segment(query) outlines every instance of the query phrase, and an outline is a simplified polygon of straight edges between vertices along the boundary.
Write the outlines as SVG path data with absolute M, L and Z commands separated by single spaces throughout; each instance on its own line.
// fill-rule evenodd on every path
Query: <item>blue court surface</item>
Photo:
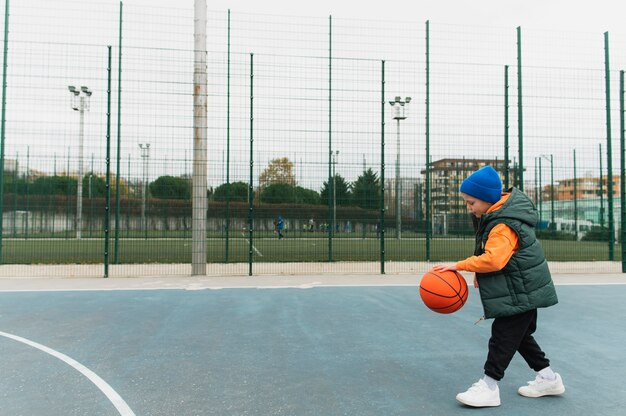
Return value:
M 481 377 L 490 331 L 490 321 L 473 324 L 483 314 L 476 290 L 471 289 L 468 304 L 454 315 L 438 315 L 424 308 L 415 286 L 280 288 L 238 288 L 215 290 L 32 291 L 0 293 L 0 414 L 5 415 L 286 415 L 508 415 L 626 415 L 626 285 L 558 285 L 559 305 L 540 311 L 536 338 L 565 382 L 564 396 L 532 399 L 517 395 L 517 388 L 535 377 L 520 356 L 516 356 L 500 384 L 502 404 L 499 408 L 475 409 L 458 404 L 454 397 Z

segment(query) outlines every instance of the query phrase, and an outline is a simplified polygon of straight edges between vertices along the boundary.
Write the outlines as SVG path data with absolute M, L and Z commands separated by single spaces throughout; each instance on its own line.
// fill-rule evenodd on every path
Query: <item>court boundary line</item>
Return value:
M 83 375 L 97 387 L 101 390 L 122 416 L 136 416 L 132 410 L 119 394 L 106 382 L 94 372 L 79 362 L 64 354 L 46 346 L 22 337 L 1 331 L 0 336 L 11 339 L 42 351 L 64 362 L 75 369 Z

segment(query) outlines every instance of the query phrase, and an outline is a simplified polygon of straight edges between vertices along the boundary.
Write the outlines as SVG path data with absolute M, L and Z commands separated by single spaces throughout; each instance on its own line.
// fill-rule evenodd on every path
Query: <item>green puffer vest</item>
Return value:
M 512 228 L 519 238 L 519 248 L 502 270 L 489 273 L 477 273 L 480 294 L 486 318 L 492 318 L 509 316 L 525 312 L 533 309 L 555 305 L 558 301 L 555 289 L 543 251 L 535 235 L 534 228 L 538 220 L 536 209 L 530 199 L 522 192 L 516 188 L 511 188 L 509 198 L 500 209 L 483 215 L 477 224 L 475 255 L 483 254 L 488 235 L 494 226 L 503 223 Z

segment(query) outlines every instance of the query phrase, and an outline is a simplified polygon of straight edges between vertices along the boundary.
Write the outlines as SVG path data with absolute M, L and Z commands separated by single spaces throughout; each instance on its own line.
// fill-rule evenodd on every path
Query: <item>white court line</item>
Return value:
M 119 412 L 121 416 L 135 416 L 135 414 L 117 392 L 107 383 L 95 373 L 83 365 L 68 356 L 48 347 L 30 340 L 14 335 L 0 331 L 0 335 L 25 344 L 40 350 L 57 358 L 74 368 L 86 377 L 103 392 Z
M 258 256 L 263 257 L 262 253 L 261 253 L 253 244 L 252 247 L 257 254 Z M 250 244 L 250 240 L 246 238 L 244 232 L 241 232 L 241 234 L 245 241 L 249 244 Z

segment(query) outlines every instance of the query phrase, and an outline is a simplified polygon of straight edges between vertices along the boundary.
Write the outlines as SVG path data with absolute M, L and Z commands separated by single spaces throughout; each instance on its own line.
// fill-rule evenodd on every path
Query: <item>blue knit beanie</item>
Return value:
M 485 166 L 472 174 L 461 183 L 460 192 L 490 203 L 494 203 L 500 200 L 502 191 L 502 183 L 498 173 L 490 166 Z

